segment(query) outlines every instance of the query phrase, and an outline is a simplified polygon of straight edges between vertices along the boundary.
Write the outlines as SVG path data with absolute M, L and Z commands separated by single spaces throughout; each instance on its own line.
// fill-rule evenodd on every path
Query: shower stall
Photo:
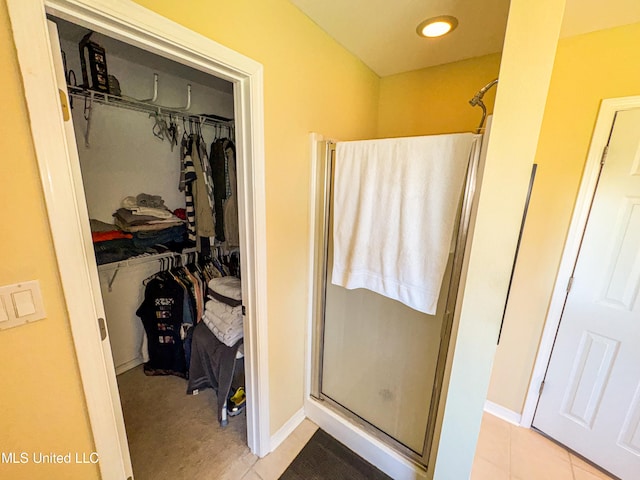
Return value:
M 346 289 L 332 283 L 334 244 L 332 232 L 334 213 L 333 202 L 336 143 L 317 141 L 314 226 L 313 293 L 310 394 L 312 398 L 350 424 L 374 437 L 415 464 L 426 469 L 434 438 L 438 408 L 444 379 L 446 362 L 459 287 L 480 159 L 482 136 L 477 135 L 466 169 L 463 188 L 458 200 L 452 240 L 435 314 L 422 313 L 399 302 L 365 289 Z M 483 102 L 476 94 L 474 106 Z

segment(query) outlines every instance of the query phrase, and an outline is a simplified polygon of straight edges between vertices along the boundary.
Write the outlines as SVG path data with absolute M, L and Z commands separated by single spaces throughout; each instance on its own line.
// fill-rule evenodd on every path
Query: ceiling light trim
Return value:
M 440 16 L 432 17 L 427 19 L 423 21 L 417 26 L 416 31 L 419 36 L 425 38 L 438 38 L 448 34 L 455 30 L 458 25 L 458 21 L 457 18 L 449 15 L 442 15 Z M 436 25 L 440 25 L 441 23 L 444 27 L 444 24 L 451 26 L 447 30 L 431 34 L 432 33 L 425 33 L 429 26 Z

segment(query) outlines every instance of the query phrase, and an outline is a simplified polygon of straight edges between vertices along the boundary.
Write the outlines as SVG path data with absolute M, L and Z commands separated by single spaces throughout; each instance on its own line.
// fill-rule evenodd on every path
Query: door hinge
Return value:
M 101 318 L 98 318 L 99 327 L 101 339 L 102 340 L 104 341 L 107 337 L 107 333 L 106 326 L 104 318 L 100 317 Z
M 609 149 L 609 145 L 607 144 L 604 148 L 601 159 L 601 162 L 600 162 L 602 166 L 604 165 L 608 154 Z
M 243 304 L 242 306 L 242 315 L 245 316 L 246 316 L 246 308 Z
M 572 276 L 571 276 L 568 281 L 568 283 L 566 289 L 567 294 L 569 293 L 572 287 L 574 281 L 574 277 Z
M 63 90 L 59 88 L 59 93 L 61 105 L 61 108 L 63 116 L 63 120 L 66 122 L 70 120 L 70 115 L 69 106 L 67 98 L 67 96 Z
M 544 388 L 545 382 L 545 380 L 543 380 L 540 385 L 539 390 L 539 397 L 542 393 Z

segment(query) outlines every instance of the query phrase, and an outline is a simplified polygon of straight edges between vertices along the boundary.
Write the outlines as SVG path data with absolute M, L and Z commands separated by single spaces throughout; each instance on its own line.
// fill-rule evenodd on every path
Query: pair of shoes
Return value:
M 228 398 L 227 405 L 227 411 L 229 416 L 235 416 L 239 414 L 243 411 L 246 406 L 246 396 L 245 392 L 244 387 L 239 387 L 236 391 L 232 396 Z

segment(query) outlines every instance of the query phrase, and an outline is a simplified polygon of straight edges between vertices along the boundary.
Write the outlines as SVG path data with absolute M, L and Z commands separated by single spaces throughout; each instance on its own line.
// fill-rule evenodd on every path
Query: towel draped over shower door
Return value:
M 334 176 L 333 232 L 334 250 L 332 283 L 349 289 L 364 288 L 399 301 L 417 310 L 431 315 L 435 314 L 442 282 L 451 246 L 457 210 L 470 157 L 479 154 L 479 135 L 462 133 L 455 134 L 345 142 L 337 142 Z

